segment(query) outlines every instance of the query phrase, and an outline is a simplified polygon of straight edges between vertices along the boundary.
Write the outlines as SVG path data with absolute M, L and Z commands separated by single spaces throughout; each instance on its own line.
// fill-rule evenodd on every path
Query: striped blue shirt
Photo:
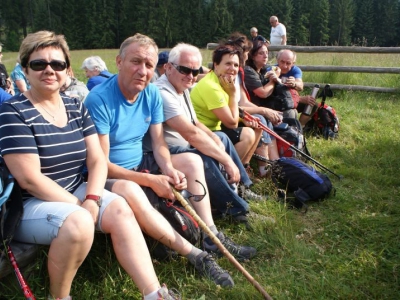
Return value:
M 84 137 L 97 133 L 88 112 L 84 105 L 77 99 L 72 99 L 65 96 L 61 96 L 66 109 L 68 121 L 65 127 L 60 128 L 48 122 L 22 93 L 3 103 L 0 107 L 0 144 L 2 156 L 13 153 L 33 153 L 39 155 L 41 167 L 41 172 L 67 190 L 73 192 L 83 181 L 81 174 L 86 158 L 86 146 Z M 24 198 L 29 195 L 25 194 Z

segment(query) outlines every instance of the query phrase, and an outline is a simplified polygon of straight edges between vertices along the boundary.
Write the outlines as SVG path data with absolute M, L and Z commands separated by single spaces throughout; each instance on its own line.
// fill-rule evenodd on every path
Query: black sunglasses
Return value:
M 202 186 L 204 190 L 204 195 L 195 195 L 191 193 L 187 190 L 181 190 L 180 192 L 183 197 L 188 200 L 198 202 L 202 200 L 206 195 L 207 194 L 206 190 L 204 186 L 200 181 L 196 180 L 195 181 L 197 182 L 202 185 Z
M 48 65 L 55 71 L 62 71 L 66 69 L 67 67 L 67 63 L 63 61 L 55 60 L 48 62 L 45 60 L 33 60 L 29 62 L 28 65 L 33 71 L 42 71 L 46 69 Z
M 171 63 L 179 73 L 186 75 L 188 75 L 192 74 L 194 78 L 195 77 L 198 76 L 199 72 L 200 74 L 200 69 L 193 69 L 183 66 L 177 65 L 173 63 Z

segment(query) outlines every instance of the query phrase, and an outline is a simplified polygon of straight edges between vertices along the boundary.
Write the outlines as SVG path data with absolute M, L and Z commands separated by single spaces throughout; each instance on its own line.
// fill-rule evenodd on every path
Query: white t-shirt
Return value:
M 286 36 L 286 27 L 281 23 L 279 23 L 276 27 L 272 27 L 271 29 L 270 40 L 271 45 L 281 45 L 282 41 L 282 36 Z

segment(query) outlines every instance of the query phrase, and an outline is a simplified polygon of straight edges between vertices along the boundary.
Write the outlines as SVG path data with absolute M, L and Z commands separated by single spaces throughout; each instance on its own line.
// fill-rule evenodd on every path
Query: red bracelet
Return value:
M 101 207 L 102 203 L 102 199 L 101 196 L 91 194 L 87 194 L 84 199 L 83 202 L 87 200 L 92 200 L 96 202 L 99 207 Z

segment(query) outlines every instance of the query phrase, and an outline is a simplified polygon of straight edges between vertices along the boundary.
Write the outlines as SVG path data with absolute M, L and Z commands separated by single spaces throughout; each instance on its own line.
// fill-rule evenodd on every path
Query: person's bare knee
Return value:
M 93 239 L 94 231 L 94 221 L 92 217 L 88 211 L 84 211 L 80 210 L 73 213 L 68 216 L 61 227 L 58 234 L 57 238 L 67 241 L 74 244 L 79 243 L 85 242 L 89 240 Z
M 139 185 L 134 182 L 126 180 L 117 180 L 113 185 L 111 191 L 112 192 L 124 198 L 127 202 L 136 216 L 149 210 L 154 209 L 143 190 Z
M 134 220 L 136 224 L 136 222 L 134 213 L 124 198 L 120 197 L 112 201 L 107 207 L 103 213 L 101 227 L 105 233 L 110 233 L 116 230 L 121 229 L 122 226 L 126 226 Z
M 174 166 L 182 172 L 186 174 L 185 170 L 186 171 L 188 172 L 193 171 L 193 168 L 198 168 L 202 170 L 203 170 L 203 162 L 200 156 L 196 154 L 192 153 L 179 153 L 181 154 L 176 154 L 171 156 L 172 160 Z
M 256 135 L 255 131 L 251 128 L 247 127 L 243 127 L 242 130 L 240 137 L 240 142 L 245 142 L 243 143 L 249 144 L 249 147 L 254 144 L 256 136 Z

